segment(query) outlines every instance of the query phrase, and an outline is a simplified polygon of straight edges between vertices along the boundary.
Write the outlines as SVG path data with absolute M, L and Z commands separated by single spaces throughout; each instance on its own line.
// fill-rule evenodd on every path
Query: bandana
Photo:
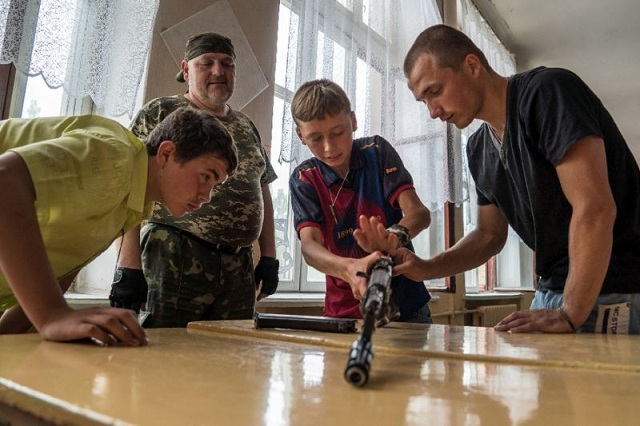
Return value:
M 184 60 L 187 61 L 206 53 L 221 53 L 229 55 L 235 60 L 235 54 L 233 44 L 229 38 L 216 33 L 211 32 L 193 36 L 187 41 L 184 56 Z M 176 80 L 180 82 L 185 82 L 183 74 L 181 70 L 176 76 Z

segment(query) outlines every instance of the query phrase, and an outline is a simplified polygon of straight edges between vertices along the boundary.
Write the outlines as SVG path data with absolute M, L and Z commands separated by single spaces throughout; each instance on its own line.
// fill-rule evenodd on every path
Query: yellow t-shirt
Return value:
M 84 266 L 107 248 L 117 238 L 149 216 L 153 205 L 144 201 L 147 182 L 148 158 L 143 142 L 117 122 L 95 115 L 78 116 L 28 119 L 13 119 L 0 122 L 0 154 L 10 150 L 20 155 L 25 162 L 32 178 L 36 196 L 35 207 L 45 247 L 56 276 L 60 278 Z M 0 272 L 0 312 L 17 303 L 4 276 Z

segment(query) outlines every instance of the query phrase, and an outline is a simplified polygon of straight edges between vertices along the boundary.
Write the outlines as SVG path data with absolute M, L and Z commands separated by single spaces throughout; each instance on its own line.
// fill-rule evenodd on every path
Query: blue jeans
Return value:
M 611 294 L 600 295 L 597 299 L 596 303 L 589 316 L 583 325 L 578 328 L 577 332 L 583 332 L 594 333 L 599 305 L 604 305 L 627 302 L 631 303 L 629 323 L 629 334 L 640 334 L 640 293 L 633 293 L 627 294 L 615 293 Z M 536 291 L 531 305 L 531 309 L 556 309 L 562 305 L 563 297 L 562 293 L 550 291 Z
M 401 317 L 394 321 L 398 322 L 415 323 L 424 323 L 429 324 L 433 323 L 429 306 L 426 304 L 416 311 L 410 314 L 405 317 Z

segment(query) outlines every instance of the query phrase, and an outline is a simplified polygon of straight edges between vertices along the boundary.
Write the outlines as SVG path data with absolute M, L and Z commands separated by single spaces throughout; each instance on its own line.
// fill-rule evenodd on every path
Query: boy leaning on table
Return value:
M 133 311 L 119 308 L 104 307 L 74 310 L 66 302 L 63 295 L 81 268 L 105 250 L 117 238 L 149 216 L 154 201 L 160 202 L 177 217 L 209 201 L 212 188 L 222 183 L 237 167 L 237 153 L 231 136 L 218 119 L 192 108 L 180 108 L 165 118 L 143 142 L 117 122 L 94 115 L 8 120 L 0 122 L 0 313 L 0 334 L 28 332 L 32 324 L 44 339 L 58 341 L 70 341 L 90 338 L 103 345 L 119 343 L 129 346 L 145 345 L 148 340 Z

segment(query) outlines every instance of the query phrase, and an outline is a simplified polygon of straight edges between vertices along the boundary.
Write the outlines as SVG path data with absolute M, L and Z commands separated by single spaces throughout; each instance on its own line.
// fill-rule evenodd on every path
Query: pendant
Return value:
M 330 210 L 334 220 L 335 224 L 338 224 L 337 218 L 334 207 L 333 205 L 330 205 Z

